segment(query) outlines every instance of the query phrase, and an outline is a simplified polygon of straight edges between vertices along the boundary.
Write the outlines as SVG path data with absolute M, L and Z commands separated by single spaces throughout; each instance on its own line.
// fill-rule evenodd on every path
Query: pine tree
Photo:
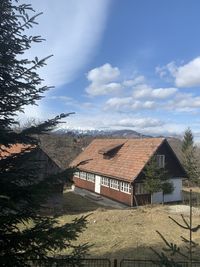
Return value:
M 33 43 L 38 43 L 42 41 L 41 36 L 27 36 L 25 32 L 36 23 L 36 19 L 39 14 L 28 17 L 34 11 L 30 5 L 26 4 L 21 4 L 17 1 L 5 0 L 1 0 L 0 3 L 0 144 L 0 218 L 0 266 L 30 266 L 34 260 L 36 265 L 49 265 L 58 261 L 61 267 L 60 258 L 63 251 L 65 249 L 67 263 L 80 264 L 80 258 L 84 256 L 87 250 L 87 245 L 74 245 L 73 240 L 77 240 L 78 236 L 86 227 L 86 218 L 82 217 L 64 225 L 60 225 L 56 217 L 51 217 L 43 216 L 40 212 L 41 206 L 50 195 L 55 184 L 60 183 L 63 178 L 72 176 L 73 169 L 67 170 L 58 176 L 53 175 L 42 180 L 38 179 L 38 161 L 36 160 L 31 162 L 28 158 L 29 152 L 38 148 L 37 134 L 46 133 L 61 122 L 59 120 L 66 117 L 70 114 L 62 114 L 37 126 L 33 126 L 26 128 L 19 132 L 13 130 L 17 122 L 15 115 L 19 112 L 23 112 L 25 105 L 36 104 L 36 101 L 42 98 L 42 93 L 50 88 L 46 86 L 41 86 L 42 80 L 37 73 L 37 69 L 44 66 L 47 58 L 41 59 L 35 58 L 31 60 L 23 58 L 25 50 L 30 49 Z M 16 154 L 10 154 L 3 158 L 1 157 L 15 143 L 22 144 L 25 148 L 23 152 Z
M 196 155 L 196 148 L 194 144 L 192 131 L 191 130 L 189 127 L 185 132 L 184 134 L 182 146 L 183 164 L 186 171 L 188 177 L 189 185 L 196 184 L 198 184 L 199 178 L 199 172 L 197 160 Z
M 151 194 L 151 198 L 152 196 L 152 194 L 160 191 L 161 189 L 161 183 L 160 170 L 157 164 L 156 158 L 154 157 L 153 157 L 146 166 L 144 172 L 145 177 L 144 186 L 146 191 Z
M 148 163 L 145 168 L 143 172 L 145 177 L 144 184 L 145 189 L 147 192 L 151 194 L 151 198 L 154 193 L 161 191 L 163 192 L 163 204 L 164 202 L 164 195 L 167 194 L 172 193 L 174 189 L 173 184 L 169 181 L 170 177 L 166 169 L 164 168 L 159 167 L 156 158 L 156 156 L 154 156 Z
M 170 218 L 176 225 L 182 229 L 187 231 L 188 235 L 189 236 L 180 236 L 181 240 L 182 240 L 184 245 L 182 248 L 176 244 L 168 241 L 165 236 L 158 231 L 156 231 L 166 246 L 162 248 L 162 252 L 158 252 L 158 251 L 152 248 L 151 249 L 157 256 L 159 260 L 159 262 L 155 261 L 159 266 L 176 267 L 180 267 L 183 265 L 177 262 L 177 257 L 179 257 L 179 261 L 181 258 L 181 262 L 185 261 L 189 263 L 189 267 L 190 265 L 191 267 L 193 262 L 198 260 L 199 251 L 197 250 L 198 244 L 193 239 L 193 234 L 199 231 L 200 227 L 200 225 L 193 226 L 192 219 L 192 192 L 190 189 L 190 205 L 189 220 L 183 215 L 181 213 L 181 217 L 182 221 L 181 223 L 173 218 L 169 216 L 169 220 Z
M 194 147 L 194 143 L 193 136 L 192 132 L 190 128 L 187 128 L 185 131 L 183 139 L 182 150 L 182 152 L 184 152 L 190 147 Z

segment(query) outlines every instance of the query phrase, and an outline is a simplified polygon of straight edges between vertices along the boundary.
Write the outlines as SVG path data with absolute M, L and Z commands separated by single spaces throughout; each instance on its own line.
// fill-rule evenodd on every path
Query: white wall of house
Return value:
M 164 198 L 164 202 L 170 202 L 181 201 L 182 199 L 182 178 L 174 178 L 169 180 L 174 184 L 174 191 L 170 194 L 165 195 Z M 153 204 L 158 203 L 162 203 L 162 197 L 163 199 L 162 192 L 157 192 L 152 195 L 152 202 Z

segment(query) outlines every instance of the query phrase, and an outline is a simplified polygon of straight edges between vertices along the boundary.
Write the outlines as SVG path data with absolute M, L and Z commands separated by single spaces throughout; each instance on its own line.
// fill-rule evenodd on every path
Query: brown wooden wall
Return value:
M 107 187 L 101 185 L 100 195 L 107 197 L 110 199 L 120 202 L 126 205 L 131 206 L 131 194 L 127 194 L 123 192 Z M 73 180 L 75 184 L 75 186 L 94 192 L 95 192 L 95 183 L 90 182 L 86 180 L 81 179 L 76 177 L 74 177 Z
M 133 206 L 137 206 L 138 204 L 138 206 L 150 204 L 151 202 L 151 195 L 149 194 L 142 194 L 144 195 L 140 194 L 142 195 L 135 195 L 133 198 Z
M 165 163 L 166 168 L 173 178 L 174 177 L 186 177 L 186 176 L 185 172 L 180 164 L 180 163 L 177 158 L 173 152 L 172 148 L 170 146 L 167 142 L 164 142 L 163 145 L 160 146 L 157 151 L 157 154 L 164 154 L 165 156 Z
M 75 177 L 73 177 L 73 180 L 75 184 L 75 186 L 91 191 L 93 191 L 94 193 L 95 187 L 95 183 L 85 180 Z
M 101 186 L 101 192 L 100 190 L 101 195 L 105 196 L 109 198 L 117 201 L 129 206 L 131 206 L 131 194 L 129 194 L 116 190 L 113 189 L 105 186 Z

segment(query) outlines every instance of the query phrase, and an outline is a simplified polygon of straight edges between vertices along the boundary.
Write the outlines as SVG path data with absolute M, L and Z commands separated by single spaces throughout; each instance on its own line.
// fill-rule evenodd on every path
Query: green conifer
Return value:
M 55 217 L 42 216 L 40 212 L 42 202 L 44 203 L 51 193 L 54 185 L 61 182 L 63 175 L 70 175 L 72 170 L 68 170 L 62 175 L 47 177 L 42 180 L 38 179 L 38 164 L 37 160 L 30 162 L 28 159 L 29 151 L 38 147 L 37 134 L 46 133 L 58 124 L 61 119 L 70 114 L 62 114 L 37 126 L 34 126 L 24 129 L 18 133 L 13 130 L 17 122 L 15 115 L 19 112 L 23 112 L 25 105 L 36 104 L 36 101 L 42 98 L 42 93 L 49 89 L 49 87 L 41 85 L 42 81 L 37 72 L 38 68 L 43 67 L 48 57 L 41 59 L 35 58 L 31 60 L 24 58 L 25 51 L 31 48 L 32 43 L 38 43 L 42 41 L 41 36 L 27 36 L 26 33 L 36 23 L 36 19 L 39 14 L 29 16 L 34 11 L 30 5 L 26 4 L 19 4 L 19 1 L 1 0 L 0 3 L 0 145 L 0 153 L 1 157 L 0 164 L 0 266 L 21 266 L 31 266 L 31 262 L 36 260 L 36 264 L 44 266 L 59 261 L 60 254 L 65 250 L 67 263 L 80 263 L 80 259 L 85 253 L 87 249 L 87 245 L 74 245 L 72 240 L 77 240 L 78 236 L 86 227 L 86 219 L 83 217 L 76 219 L 71 223 L 60 225 Z M 15 143 L 29 145 L 23 153 L 12 154 L 2 159 L 2 155 Z
M 196 156 L 196 148 L 194 144 L 192 130 L 189 128 L 185 131 L 183 139 L 182 148 L 183 164 L 186 171 L 189 184 L 190 185 L 198 184 L 199 182 L 199 171 L 198 164 Z

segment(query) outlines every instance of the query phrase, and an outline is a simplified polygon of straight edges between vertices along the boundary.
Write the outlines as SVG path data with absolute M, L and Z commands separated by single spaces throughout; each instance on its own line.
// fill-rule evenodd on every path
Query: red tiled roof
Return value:
M 18 144 L 14 144 L 14 145 L 9 146 L 11 147 L 6 147 L 2 145 L 0 147 L 0 159 L 3 158 L 5 158 L 13 154 L 17 154 L 22 152 L 26 150 L 27 148 L 27 151 L 31 151 L 28 149 L 33 148 L 35 147 L 31 145 Z
M 133 181 L 139 174 L 151 157 L 162 143 L 166 139 L 162 138 L 146 138 L 142 139 L 95 139 L 69 166 L 77 166 L 80 162 L 84 161 L 84 164 L 78 166 L 79 169 L 85 171 L 99 174 L 111 177 L 115 177 L 124 180 L 129 181 Z M 106 149 L 106 147 L 112 147 L 123 144 L 121 148 L 117 151 L 115 155 L 110 157 L 111 158 L 106 158 L 98 152 Z

